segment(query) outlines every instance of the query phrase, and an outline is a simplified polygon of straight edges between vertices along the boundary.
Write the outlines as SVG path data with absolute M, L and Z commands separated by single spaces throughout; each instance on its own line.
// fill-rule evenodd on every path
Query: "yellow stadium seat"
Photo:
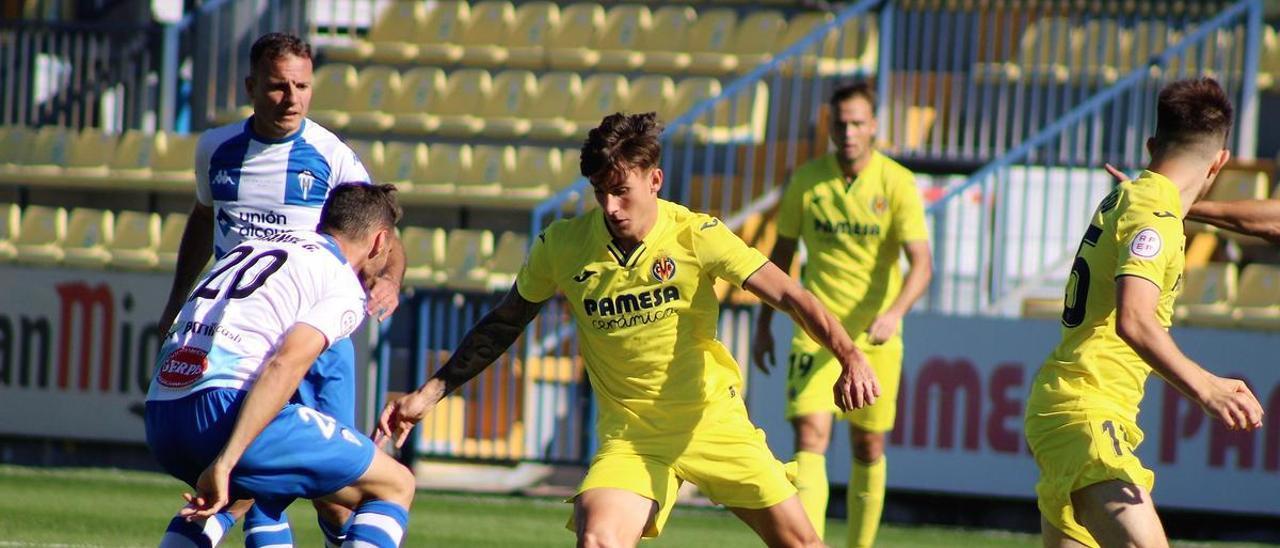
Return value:
M 474 145 L 472 149 L 471 163 L 459 175 L 457 179 L 456 193 L 461 196 L 499 196 L 502 192 L 502 176 L 516 167 L 516 152 L 514 147 L 510 146 L 482 145 Z
M 27 176 L 55 176 L 60 174 L 68 159 L 68 154 L 72 141 L 77 133 L 67 128 L 59 126 L 43 126 L 37 132 L 35 138 L 24 159 L 19 159 L 22 165 L 20 173 Z
M 472 149 L 469 145 L 441 144 L 437 143 L 430 146 L 428 161 L 422 170 L 415 170 L 413 193 L 420 197 L 447 197 L 453 195 L 462 174 L 471 164 L 472 156 Z
M 1251 328 L 1276 330 L 1280 328 L 1280 265 L 1250 264 L 1243 269 L 1239 283 L 1239 295 L 1237 300 L 1236 317 L 1239 325 Z
M 1184 274 L 1182 291 L 1175 306 L 1175 318 L 1188 323 L 1207 325 L 1230 326 L 1233 322 L 1233 304 L 1237 297 L 1237 268 L 1234 263 L 1212 263 L 1196 268 L 1187 268 Z
M 599 53 L 592 48 L 596 35 L 604 31 L 606 17 L 604 8 L 599 3 L 575 3 L 561 10 L 560 20 L 547 45 L 547 56 L 550 68 L 557 70 L 568 70 L 581 71 L 593 68 L 599 59 Z
M 670 122 L 677 113 L 672 111 L 675 94 L 675 85 L 671 78 L 665 75 L 647 75 L 635 79 L 629 82 L 628 98 L 622 110 L 629 113 L 657 112 L 662 120 Z
M 25 126 L 2 126 L 0 130 L 0 170 L 21 164 L 25 162 L 27 154 L 35 139 L 35 130 Z
M 161 228 L 161 233 L 157 251 L 157 269 L 171 271 L 176 267 L 177 255 L 189 216 L 183 213 L 170 213 L 164 217 Z
M 30 264 L 51 265 L 60 263 L 64 256 L 62 246 L 67 230 L 67 213 L 65 209 L 42 206 L 28 206 L 23 211 L 19 232 L 14 241 L 17 261 Z
M 1265 199 L 1270 190 L 1270 181 L 1267 171 L 1261 168 L 1230 167 L 1222 169 L 1205 199 L 1217 201 Z
M 494 247 L 494 238 L 492 232 L 485 230 L 455 229 L 448 233 L 444 262 L 442 266 L 445 274 L 445 285 L 452 288 L 465 289 L 484 289 L 469 280 L 478 279 L 470 274 L 474 271 L 482 271 L 487 279 L 486 265 L 493 253 Z
M 484 121 L 476 114 L 492 92 L 492 81 L 488 72 L 482 69 L 463 69 L 452 73 L 449 77 L 444 97 L 437 105 L 433 113 L 439 117 L 439 126 L 436 130 L 438 134 L 454 137 L 463 137 L 474 136 L 484 128 Z
M 162 184 L 179 186 L 186 185 L 194 186 L 195 177 L 194 170 L 194 156 L 199 135 L 157 134 L 157 141 L 162 144 L 153 156 L 152 173 L 152 180 Z
M 1027 79 L 1044 82 L 1066 82 L 1070 76 L 1070 71 L 1066 64 L 1073 49 L 1082 39 L 1080 33 L 1075 32 L 1069 19 L 1062 17 L 1046 17 L 1030 22 L 1019 39 L 1017 58 L 1002 62 L 978 63 L 973 72 L 979 80 L 992 82 L 1011 81 Z
M 824 42 L 823 55 L 818 61 L 818 74 L 824 76 L 844 76 L 856 74 L 868 74 L 876 72 L 879 55 L 878 46 L 879 42 L 877 18 L 873 16 L 851 17 L 844 25 L 841 32 L 832 32 Z
M 417 55 L 418 49 L 415 44 L 419 31 L 426 26 L 426 8 L 424 2 L 392 2 L 384 8 L 370 29 L 368 41 L 357 42 L 353 44 L 328 46 L 324 50 L 326 58 L 334 61 L 349 62 L 368 61 L 391 64 L 411 62 Z
M 502 46 L 508 39 L 516 20 L 516 11 L 511 2 L 504 0 L 483 0 L 473 5 L 467 25 L 459 38 L 459 43 L 463 48 L 460 61 L 463 65 L 488 68 L 502 66 L 508 58 L 508 49 Z
M 692 59 L 689 53 L 689 39 L 697 17 L 695 10 L 688 6 L 663 6 L 653 13 L 653 23 L 642 39 L 639 48 L 643 55 L 642 69 L 647 72 L 671 74 L 683 71 L 690 65 Z M 602 57 L 601 66 L 605 64 Z
M 719 75 L 728 74 L 736 68 L 737 60 L 729 51 L 735 37 L 738 21 L 736 13 L 733 9 L 718 8 L 700 14 L 689 32 L 688 42 L 689 62 L 684 64 L 678 59 L 672 59 L 668 62 L 673 65 L 683 64 L 686 70 L 693 73 Z M 665 56 L 646 56 L 646 64 L 652 59 L 654 63 L 662 63 Z
M 353 93 L 348 102 L 346 127 L 349 131 L 367 133 L 378 133 L 390 129 L 394 122 L 394 118 L 389 112 L 391 105 L 401 94 L 401 84 L 400 75 L 395 69 L 385 66 L 371 66 L 361 70 Z
M 576 133 L 585 135 L 588 130 L 597 126 L 605 116 L 621 111 L 628 97 L 629 87 L 626 78 L 619 74 L 609 73 L 597 73 L 584 80 L 582 96 L 580 95 L 568 119 L 575 124 Z
M 552 190 L 553 192 L 571 185 L 584 176 L 581 175 L 580 160 L 581 148 L 566 148 L 561 150 L 561 171 L 556 180 L 554 181 Z
M 66 166 L 63 172 L 64 178 L 77 179 L 92 179 L 99 180 L 105 177 L 109 171 L 109 163 L 114 155 L 118 141 L 117 136 L 106 134 L 95 128 L 87 128 L 73 136 L 68 155 Z M 106 184 L 111 181 L 99 181 Z
M 545 44 L 559 25 L 560 13 L 558 5 L 552 2 L 538 1 L 523 3 L 516 9 L 516 20 L 511 33 L 504 41 L 507 57 L 505 64 L 507 68 L 542 69 L 546 64 L 546 53 Z
M 533 100 L 525 103 L 527 108 L 523 115 L 530 123 L 528 135 L 532 139 L 561 140 L 566 139 L 575 134 L 575 124 L 567 118 L 576 99 L 582 95 L 582 81 L 576 72 L 550 72 L 542 75 L 538 81 L 538 87 Z
M 1177 34 L 1171 31 L 1163 20 L 1151 20 L 1139 19 L 1132 29 L 1123 29 L 1120 36 L 1120 47 L 1118 53 L 1118 71 L 1122 76 L 1136 68 L 1143 67 L 1152 56 L 1161 52 L 1166 49 L 1167 45 L 1178 39 Z
M 676 87 L 673 110 L 677 116 L 685 113 L 704 100 L 719 96 L 721 92 L 721 86 L 718 80 L 708 77 L 691 77 L 681 81 Z M 707 115 L 705 113 L 699 120 L 705 120 Z
M 14 243 L 19 232 L 21 217 L 21 211 L 17 204 L 9 203 L 0 203 L 0 261 L 11 261 L 16 255 L 16 249 Z
M 448 80 L 443 70 L 435 67 L 418 67 L 405 72 L 402 76 L 400 94 L 390 107 L 394 118 L 392 130 L 395 134 L 418 135 L 433 133 L 439 126 L 439 118 L 432 113 L 444 99 L 448 85 Z
M 754 63 L 744 58 L 736 70 L 741 73 L 748 72 L 757 65 L 771 59 L 773 55 L 789 47 L 807 37 L 819 27 L 835 19 L 830 12 L 806 12 L 793 16 L 787 23 L 784 31 L 775 45 L 771 48 L 751 52 Z M 818 41 L 805 51 L 805 56 L 814 61 L 824 53 L 824 41 Z M 828 38 L 836 34 L 831 33 Z
M 149 178 L 151 171 L 152 156 L 154 148 L 154 136 L 135 130 L 127 130 L 120 138 L 115 151 L 108 164 L 110 174 L 112 178 L 137 179 Z
M 1080 38 L 1072 43 L 1071 57 L 1065 65 L 1069 68 L 1073 80 L 1099 84 L 1112 84 L 1121 76 L 1117 69 L 1120 45 L 1121 27 L 1116 19 L 1089 19 L 1080 31 Z
M 70 212 L 66 237 L 63 244 L 64 257 L 62 262 L 67 266 L 83 268 L 102 268 L 110 261 L 111 255 L 106 246 L 112 241 L 114 232 L 114 215 L 111 211 L 83 208 L 75 208 Z
M 1276 87 L 1277 78 L 1280 78 L 1280 36 L 1277 32 L 1276 28 L 1265 24 L 1259 55 L 1259 64 L 1257 78 L 1257 86 L 1259 90 L 1271 90 Z
M 514 284 L 516 276 L 524 262 L 528 245 L 528 235 L 508 231 L 503 233 L 498 240 L 488 269 L 487 288 L 492 291 L 499 291 L 509 288 Z
M 429 4 L 424 27 L 419 29 L 416 38 L 418 49 L 415 60 L 418 64 L 431 65 L 446 65 L 458 62 L 462 58 L 463 48 L 458 42 L 470 16 L 470 6 L 466 0 L 438 0 Z
M 110 266 L 119 268 L 135 270 L 148 270 L 156 267 L 159 261 L 157 253 L 161 231 L 161 219 L 158 214 L 133 211 L 122 211 L 115 219 L 113 238 L 107 248 L 110 255 Z
M 345 142 L 354 153 L 358 161 L 362 164 L 373 179 L 374 184 L 383 182 L 374 175 L 382 170 L 382 165 L 384 161 L 384 145 L 379 141 L 353 140 Z
M 753 85 L 739 91 L 732 97 L 721 99 L 711 112 L 710 117 L 702 116 L 694 123 L 693 131 L 699 142 L 724 143 L 760 143 L 764 141 L 768 107 L 768 89 L 764 81 L 758 81 Z
M 479 115 L 483 122 L 482 132 L 485 136 L 495 138 L 512 138 L 524 136 L 529 132 L 531 125 L 530 121 L 522 116 L 526 106 L 536 98 L 539 83 L 532 72 L 525 70 L 509 70 L 497 74 L 493 79 L 491 95 L 482 102 Z
M 561 173 L 561 154 L 559 149 L 528 146 L 522 146 L 517 149 L 514 167 L 501 176 L 502 194 L 516 200 L 528 201 L 545 199 Z
M 408 285 L 422 287 L 430 287 L 438 285 L 443 281 L 443 273 L 441 269 L 444 262 L 444 256 L 446 236 L 444 230 L 440 228 L 406 227 L 403 231 L 401 238 L 405 253 L 406 267 L 403 281 Z
M 758 65 L 772 59 L 773 55 L 790 45 L 782 40 L 786 30 L 790 27 L 781 13 L 762 10 L 754 12 L 738 24 L 734 40 L 729 51 L 736 59 L 731 69 L 741 72 L 746 72 Z
M 388 142 L 383 145 L 383 160 L 377 170 L 370 173 L 376 182 L 396 185 L 400 190 L 405 191 L 412 187 L 414 171 L 419 164 L 426 164 L 428 155 L 428 146 L 422 143 L 394 142 Z
M 336 63 L 323 65 L 316 69 L 313 78 L 314 92 L 308 118 L 332 130 L 340 130 L 345 128 L 350 118 L 348 113 L 351 109 L 351 105 L 356 101 L 354 96 L 359 79 L 356 69 L 348 64 Z
M 644 54 L 640 50 L 642 42 L 651 31 L 653 21 L 651 11 L 643 5 L 629 4 L 621 4 L 610 8 L 606 16 L 604 31 L 596 34 L 593 49 L 599 54 L 594 66 L 596 70 L 626 72 L 637 70 L 644 62 Z M 653 32 L 669 33 L 672 29 L 659 29 Z

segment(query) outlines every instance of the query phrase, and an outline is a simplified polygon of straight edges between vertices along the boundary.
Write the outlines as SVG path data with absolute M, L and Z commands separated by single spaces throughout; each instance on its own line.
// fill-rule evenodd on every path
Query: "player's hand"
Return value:
M 872 404 L 880 394 L 880 386 L 875 374 L 863 353 L 855 348 L 853 358 L 847 363 L 842 359 L 842 371 L 834 387 L 835 404 L 843 411 L 848 411 L 864 407 Z
M 203 471 L 196 483 L 196 494 L 183 493 L 183 497 L 189 504 L 179 511 L 179 515 L 189 521 L 211 518 L 229 503 L 229 483 L 230 469 L 222 466 L 216 461 Z
M 374 438 L 375 445 L 381 446 L 387 439 L 392 439 L 396 448 L 400 448 L 414 426 L 422 420 L 434 407 L 438 399 L 428 395 L 429 390 L 411 392 L 395 400 L 388 402 L 382 411 Z M 427 383 L 426 389 L 437 381 L 433 379 Z
M 892 338 L 897 332 L 902 318 L 900 314 L 887 311 L 876 318 L 867 329 L 868 338 L 868 342 L 873 345 L 880 345 Z
M 1254 430 L 1262 427 L 1263 408 L 1243 380 L 1219 377 L 1209 374 L 1210 387 L 1207 397 L 1200 403 L 1204 410 L 1212 417 L 1221 421 L 1231 430 Z
M 400 294 L 400 286 L 384 276 L 377 276 L 373 280 L 369 290 L 369 297 L 367 301 L 367 310 L 370 315 L 380 322 L 391 316 L 398 306 Z
M 1117 184 L 1131 180 L 1131 178 L 1120 170 L 1109 163 L 1104 163 L 1104 168 Z
M 772 367 L 776 365 L 776 360 L 772 333 L 769 325 L 762 324 L 758 324 L 753 337 L 751 349 L 751 356 L 753 364 L 762 372 L 768 374 Z

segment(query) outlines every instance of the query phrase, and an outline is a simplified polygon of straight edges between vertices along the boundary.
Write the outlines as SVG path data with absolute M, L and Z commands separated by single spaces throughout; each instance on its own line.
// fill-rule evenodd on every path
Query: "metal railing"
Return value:
M 1025 297 L 1058 295 L 1091 210 L 1112 187 L 1111 178 L 1100 168 L 1105 161 L 1129 170 L 1144 165 L 1146 137 L 1154 131 L 1156 95 L 1165 84 L 1176 79 L 1204 75 L 1217 76 L 1236 106 L 1237 121 L 1228 144 L 1237 158 L 1253 158 L 1257 115 L 1256 81 L 1261 23 L 1261 1 L 1243 0 L 1180 36 L 1178 41 L 1119 78 L 1117 82 L 1051 122 L 953 188 L 929 208 L 934 237 L 936 274 L 927 305 L 930 311 L 957 314 L 1017 314 Z

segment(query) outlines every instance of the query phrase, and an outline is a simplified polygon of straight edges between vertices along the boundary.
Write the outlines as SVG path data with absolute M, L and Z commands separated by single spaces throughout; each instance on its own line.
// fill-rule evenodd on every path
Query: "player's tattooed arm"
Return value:
M 509 348 L 538 313 L 544 304 L 527 301 L 513 285 L 501 302 L 478 322 L 464 337 L 446 364 L 417 390 L 387 403 L 380 417 L 375 440 L 380 445 L 384 439 L 394 439 L 397 447 L 401 445 L 414 425 L 421 421 L 440 400 L 482 372 Z
M 535 318 L 544 303 L 534 303 L 523 298 L 514 285 L 501 302 L 478 322 L 465 336 L 448 361 L 432 378 L 443 381 L 444 396 L 450 393 L 480 373 L 499 357 L 515 342 L 529 322 Z

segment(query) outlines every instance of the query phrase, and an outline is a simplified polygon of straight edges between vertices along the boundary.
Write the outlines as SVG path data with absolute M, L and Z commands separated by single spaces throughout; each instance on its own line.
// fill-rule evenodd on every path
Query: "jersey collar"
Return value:
M 270 145 L 288 143 L 296 140 L 300 138 L 306 129 L 309 122 L 306 118 L 303 119 L 297 131 L 290 135 L 279 139 L 271 139 L 256 133 L 253 128 L 253 121 L 254 117 L 252 114 L 245 122 L 244 131 L 249 135 L 251 139 Z
M 855 178 L 851 183 L 844 183 L 845 177 L 834 152 L 828 155 L 828 165 L 836 180 L 840 182 L 846 191 L 851 190 L 859 181 L 872 181 L 880 179 L 883 170 L 884 160 L 884 156 L 877 150 L 872 150 L 870 159 L 867 165 Z
M 636 247 L 628 254 L 623 252 L 614 241 L 606 225 L 602 208 L 596 208 L 594 214 L 596 218 L 592 223 L 593 231 L 597 245 L 603 245 L 609 253 L 610 257 L 623 267 L 630 268 L 639 262 L 639 259 L 652 245 L 667 227 L 669 213 L 668 209 L 669 203 L 659 198 L 655 223 L 649 232 Z
M 1135 181 L 1148 181 L 1158 187 L 1163 192 L 1170 194 L 1177 207 L 1177 212 L 1180 216 L 1183 210 L 1180 191 L 1176 184 L 1170 179 L 1164 175 L 1154 171 L 1148 170 L 1144 170 Z
M 349 264 L 346 258 L 343 254 L 335 238 L 327 233 L 317 232 L 317 233 L 321 238 L 321 245 L 330 252 L 344 265 Z

